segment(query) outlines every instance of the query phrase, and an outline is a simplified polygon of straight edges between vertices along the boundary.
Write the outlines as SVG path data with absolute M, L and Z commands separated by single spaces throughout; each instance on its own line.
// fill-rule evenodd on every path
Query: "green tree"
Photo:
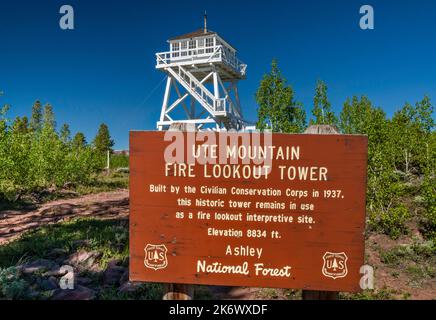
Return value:
M 309 122 L 312 124 L 327 124 L 337 126 L 337 119 L 334 113 L 331 109 L 331 105 L 328 99 L 327 92 L 328 89 L 326 84 L 322 80 L 318 80 L 316 86 L 314 98 L 314 105 L 312 111 L 314 118 Z
M 10 130 L 8 130 L 8 119 L 5 117 L 9 109 L 9 105 L 5 104 L 0 108 L 0 199 L 12 197 L 14 193 L 14 187 L 10 177 L 14 170 L 14 164 L 11 158 L 10 147 Z
M 429 143 L 434 126 L 434 121 L 432 117 L 433 109 L 429 98 L 426 95 L 423 99 L 414 105 L 407 103 L 398 111 L 394 113 L 389 125 L 391 134 L 392 157 L 393 157 L 395 168 L 403 172 L 407 175 L 419 173 L 422 174 L 430 159 L 430 152 Z
M 1 120 L 5 122 L 6 124 L 7 118 L 6 120 L 6 115 L 9 110 L 10 106 L 7 104 L 3 105 L 0 109 L 0 116 Z
M 340 114 L 339 126 L 342 133 L 347 134 L 364 134 L 368 136 L 368 157 L 367 202 L 371 217 L 371 222 L 375 225 L 379 223 L 381 217 L 387 217 L 387 213 L 394 205 L 396 189 L 393 183 L 396 180 L 388 154 L 389 150 L 387 145 L 389 131 L 387 127 L 387 122 L 385 113 L 379 108 L 375 108 L 366 96 L 359 98 L 355 96 L 351 99 L 347 99 Z
M 93 144 L 97 152 L 100 154 L 106 155 L 107 151 L 112 151 L 112 148 L 115 142 L 111 139 L 108 126 L 106 124 L 102 123 L 99 128 L 98 132 L 95 138 L 94 139 Z
M 61 141 L 65 144 L 68 144 L 71 140 L 71 132 L 69 128 L 69 125 L 65 123 L 61 128 L 60 133 L 60 137 Z
M 436 162 L 434 156 L 436 151 L 435 148 L 434 141 L 435 134 L 434 130 L 435 124 L 434 120 L 433 115 L 434 110 L 429 97 L 425 96 L 422 101 L 418 102 L 415 106 L 416 112 L 416 117 L 415 121 L 418 129 L 418 135 L 419 147 L 418 154 L 417 158 L 419 163 L 421 173 L 429 170 L 427 168 L 433 168 L 433 172 Z
M 391 135 L 390 135 L 392 151 L 391 153 L 394 161 L 395 169 L 402 171 L 408 175 L 414 161 L 415 152 L 417 147 L 416 133 L 417 133 L 414 127 L 414 119 L 416 115 L 416 109 L 407 102 L 399 111 L 395 112 L 390 123 L 390 129 Z
M 424 96 L 423 100 L 417 103 L 415 107 L 416 109 L 416 120 L 421 130 L 426 133 L 431 133 L 434 129 L 435 124 L 434 121 L 433 114 L 434 110 L 429 97 L 428 96 Z
M 73 150 L 74 149 L 78 149 L 85 148 L 87 144 L 85 136 L 82 132 L 77 132 L 72 141 Z
M 275 132 L 301 132 L 305 129 L 306 123 L 306 115 L 301 105 L 294 98 L 294 92 L 291 86 L 287 84 L 286 80 L 282 75 L 276 60 L 273 59 L 270 73 L 264 75 L 256 94 L 256 99 L 258 106 L 258 115 L 257 128 L 261 130 L 269 129 Z
M 40 101 L 37 100 L 33 105 L 32 108 L 32 112 L 30 124 L 30 128 L 35 132 L 39 132 L 42 128 L 42 106 L 40 102 Z
M 31 192 L 37 192 L 49 188 L 55 188 L 73 184 L 86 183 L 90 181 L 101 168 L 100 161 L 101 157 L 97 155 L 96 149 L 86 146 L 85 137 L 80 133 L 75 136 L 75 142 L 78 147 L 74 148 L 73 144 L 69 142 L 70 131 L 67 123 L 62 127 L 59 136 L 55 129 L 55 116 L 51 106 L 46 104 L 42 117 L 40 104 L 38 103 L 32 107 L 32 117 L 31 125 L 26 117 L 17 117 L 12 123 L 5 117 L 9 107 L 0 108 L 0 201 L 4 199 L 15 201 L 19 199 L 21 195 Z
M 436 155 L 436 132 L 432 131 L 427 141 L 426 142 L 428 146 L 428 155 L 427 153 L 428 160 L 424 169 L 424 179 L 420 190 L 423 198 L 424 202 L 425 211 L 421 220 L 421 224 L 423 228 L 423 232 L 425 236 L 433 241 L 433 243 L 436 243 L 436 177 L 435 173 Z
M 15 131 L 19 132 L 23 134 L 27 133 L 29 130 L 29 126 L 28 119 L 25 115 L 24 117 L 16 117 L 16 118 L 13 124 L 13 131 Z
M 22 117 L 24 118 L 17 117 L 10 128 L 9 143 L 10 160 L 12 161 L 14 168 L 13 172 L 9 175 L 10 182 L 13 184 L 16 198 L 18 198 L 27 191 L 29 186 L 34 183 L 30 180 L 34 164 L 30 163 L 30 156 L 32 141 L 32 132 L 29 130 L 27 117 Z
M 49 127 L 55 130 L 56 126 L 55 116 L 53 111 L 53 107 L 49 104 L 46 104 L 44 107 L 43 120 L 43 126 L 45 127 Z

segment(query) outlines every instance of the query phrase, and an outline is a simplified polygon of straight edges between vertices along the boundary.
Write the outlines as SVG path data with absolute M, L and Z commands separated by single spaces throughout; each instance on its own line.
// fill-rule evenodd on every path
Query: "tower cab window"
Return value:
M 181 44 L 181 56 L 187 56 L 187 41 L 182 41 Z
M 211 53 L 213 52 L 214 40 L 213 38 L 206 38 L 206 53 Z
M 198 40 L 198 54 L 204 54 L 205 39 L 203 38 L 199 39 Z
M 189 43 L 189 55 L 193 55 L 197 53 L 195 51 L 196 47 L 196 41 L 194 40 L 190 40 Z
M 180 45 L 177 41 L 176 43 L 173 43 L 172 46 L 172 57 L 179 57 L 179 53 Z

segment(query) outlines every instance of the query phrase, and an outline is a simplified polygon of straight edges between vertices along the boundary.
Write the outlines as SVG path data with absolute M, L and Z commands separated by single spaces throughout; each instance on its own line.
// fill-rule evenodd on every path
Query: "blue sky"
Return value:
M 310 115 L 316 79 L 323 79 L 329 87 L 329 97 L 335 111 L 339 112 L 346 98 L 355 95 L 366 95 L 390 115 L 407 101 L 414 104 L 426 94 L 436 100 L 436 0 L 382 0 L 286 1 L 272 0 L 266 1 L 206 0 L 152 1 L 116 0 L 111 1 L 1 0 L 0 5 L 0 88 L 5 93 L 0 102 L 12 104 L 9 117 L 29 115 L 31 106 L 36 99 L 54 106 L 58 124 L 69 122 L 72 132 L 82 131 L 91 142 L 101 121 L 107 123 L 118 149 L 128 148 L 128 130 L 153 130 L 158 119 L 164 91 L 163 74 L 155 70 L 155 53 L 167 50 L 167 38 L 202 28 L 203 11 L 207 9 L 209 29 L 217 32 L 237 48 L 241 59 L 248 64 L 248 79 L 239 83 L 241 101 L 246 117 L 250 120 L 256 120 L 256 106 L 254 95 L 263 74 L 269 71 L 271 59 L 276 57 L 284 75 L 295 90 L 297 100 L 301 101 Z M 75 30 L 64 31 L 59 28 L 59 7 L 64 4 L 71 4 L 75 11 Z M 359 26 L 359 7 L 365 4 L 373 5 L 375 13 L 375 30 L 361 30 Z

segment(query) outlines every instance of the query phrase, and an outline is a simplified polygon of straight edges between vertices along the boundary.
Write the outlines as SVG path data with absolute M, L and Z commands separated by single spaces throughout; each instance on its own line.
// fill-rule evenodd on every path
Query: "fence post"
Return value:
M 326 291 L 306 290 L 302 290 L 302 300 L 339 300 L 339 292 L 333 291 Z M 335 127 L 331 125 L 311 125 L 305 130 L 304 134 L 339 134 L 339 130 Z

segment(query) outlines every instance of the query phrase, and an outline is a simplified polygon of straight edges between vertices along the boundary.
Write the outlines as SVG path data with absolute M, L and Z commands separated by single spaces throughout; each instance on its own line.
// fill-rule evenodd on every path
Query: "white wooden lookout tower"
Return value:
M 159 130 L 167 130 L 173 122 L 194 124 L 198 130 L 227 130 L 232 129 L 243 130 L 246 123 L 243 118 L 237 87 L 238 80 L 245 79 L 247 65 L 243 63 L 237 58 L 236 49 L 222 38 L 215 32 L 207 29 L 207 17 L 205 14 L 204 23 L 204 28 L 196 31 L 169 39 L 170 51 L 155 54 L 157 61 L 156 68 L 167 74 L 167 79 L 161 114 L 157 126 Z

